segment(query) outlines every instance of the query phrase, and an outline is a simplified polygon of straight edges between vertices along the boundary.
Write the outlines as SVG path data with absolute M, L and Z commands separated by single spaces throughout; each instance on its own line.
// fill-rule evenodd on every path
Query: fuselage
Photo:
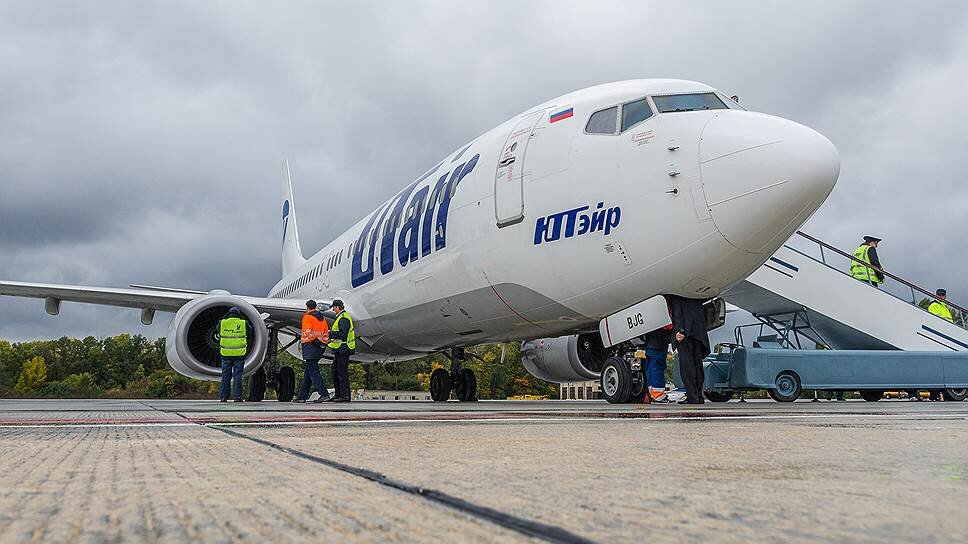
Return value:
M 753 272 L 821 205 L 835 184 L 840 163 L 832 143 L 815 131 L 788 120 L 746 110 L 706 84 L 678 80 L 637 80 L 597 86 L 571 93 L 527 110 L 456 150 L 326 246 L 270 290 L 269 297 L 344 299 L 362 340 L 358 360 L 402 360 L 450 347 L 555 336 L 596 329 L 601 318 L 660 293 L 710 299 Z

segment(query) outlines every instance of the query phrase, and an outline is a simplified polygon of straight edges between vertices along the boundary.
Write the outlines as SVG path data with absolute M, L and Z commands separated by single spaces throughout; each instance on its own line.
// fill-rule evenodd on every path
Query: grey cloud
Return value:
M 571 90 L 608 81 L 644 77 L 681 77 L 700 80 L 740 95 L 749 107 L 798 120 L 827 134 L 841 149 L 844 167 L 840 185 L 806 229 L 849 250 L 870 229 L 885 236 L 882 256 L 889 267 L 931 285 L 946 284 L 954 300 L 968 292 L 957 272 L 965 263 L 956 247 L 966 222 L 964 114 L 959 109 L 960 76 L 968 72 L 967 7 L 959 2 L 838 2 L 803 4 L 756 2 L 649 4 L 638 2 L 291 2 L 287 4 L 192 2 L 5 3 L 0 13 L 0 278 L 118 286 L 137 282 L 263 295 L 279 276 L 279 194 L 283 158 L 291 159 L 303 247 L 310 254 L 453 149 L 528 107 Z M 133 311 L 72 306 L 57 320 L 43 314 L 40 302 L 0 299 L 0 337 L 13 339 L 143 331 Z M 244 231 L 244 247 L 223 252 L 218 229 L 230 224 Z M 940 253 L 952 264 L 937 265 Z

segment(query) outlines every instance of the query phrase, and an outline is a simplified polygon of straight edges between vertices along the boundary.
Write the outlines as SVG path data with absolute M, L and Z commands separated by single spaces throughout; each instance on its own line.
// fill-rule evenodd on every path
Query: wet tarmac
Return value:
M 0 400 L 0 541 L 284 542 L 302 540 L 368 542 L 501 541 L 604 542 L 621 540 L 738 542 L 759 541 L 802 542 L 965 541 L 968 535 L 968 402 L 858 401 L 778 404 L 771 401 L 683 406 L 610 405 L 600 401 L 486 401 L 471 403 L 368 401 L 346 404 L 220 403 L 212 401 Z

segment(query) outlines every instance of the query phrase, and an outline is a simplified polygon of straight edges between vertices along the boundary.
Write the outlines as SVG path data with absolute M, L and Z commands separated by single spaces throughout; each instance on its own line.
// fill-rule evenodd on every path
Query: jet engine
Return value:
M 606 358 L 606 351 L 598 333 L 587 333 L 563 337 L 539 339 L 523 342 L 521 346 L 521 360 L 526 370 L 535 377 L 549 382 L 558 383 L 598 379 Z
M 247 376 L 255 372 L 263 363 L 268 343 L 268 331 L 259 312 L 248 302 L 225 291 L 213 291 L 208 294 L 195 299 L 184 305 L 172 318 L 166 340 L 166 356 L 173 369 L 184 376 L 204 380 L 217 381 L 220 377 L 221 361 L 218 335 L 220 321 L 232 307 L 239 308 L 243 318 L 252 326 L 252 334 L 248 339 L 243 375 Z

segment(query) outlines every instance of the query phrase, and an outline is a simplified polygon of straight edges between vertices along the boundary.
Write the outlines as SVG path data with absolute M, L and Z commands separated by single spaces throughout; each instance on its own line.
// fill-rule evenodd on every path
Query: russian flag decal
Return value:
M 551 114 L 550 119 L 550 123 L 552 123 L 563 120 L 569 118 L 573 116 L 573 110 L 572 106 L 567 108 L 556 113 Z

